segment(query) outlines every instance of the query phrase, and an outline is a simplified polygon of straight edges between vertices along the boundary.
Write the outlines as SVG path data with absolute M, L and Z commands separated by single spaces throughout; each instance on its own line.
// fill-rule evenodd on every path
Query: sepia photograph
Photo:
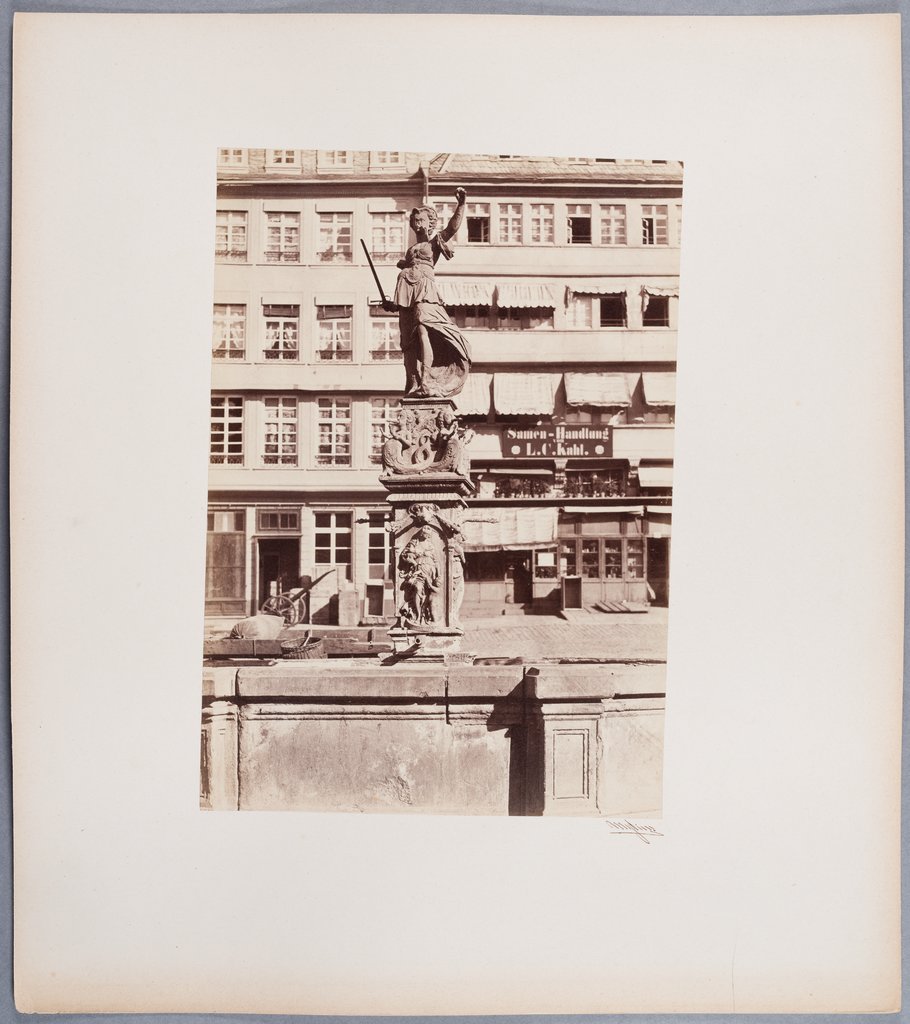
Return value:
M 901 745 L 904 601 L 901 21 L 896 15 L 656 17 L 497 13 L 299 13 L 252 14 L 16 13 L 14 32 L 10 463 L 14 1013 L 301 1015 L 342 1018 L 508 1015 L 896 1013 L 901 998 Z
M 660 817 L 670 583 L 676 366 L 683 169 L 680 160 L 380 151 L 219 148 L 217 157 L 209 495 L 207 514 L 201 799 L 206 808 Z

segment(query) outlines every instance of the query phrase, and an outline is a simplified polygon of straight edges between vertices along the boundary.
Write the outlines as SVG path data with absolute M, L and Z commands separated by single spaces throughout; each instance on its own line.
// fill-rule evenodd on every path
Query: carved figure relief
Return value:
M 444 618 L 445 553 L 442 541 L 438 534 L 428 527 L 422 527 L 416 531 L 402 551 L 398 561 L 398 569 L 401 582 L 402 603 L 398 611 L 401 624 L 413 626 L 430 626 L 443 624 Z
M 459 521 L 460 512 L 456 509 L 442 511 L 435 503 L 415 503 L 408 508 L 407 515 L 399 518 L 392 528 L 396 535 L 415 525 L 417 529 L 402 551 L 397 564 L 402 600 L 398 612 L 400 625 L 433 628 L 459 628 L 459 612 L 464 593 L 464 540 Z M 448 622 L 445 614 L 448 605 Z
M 430 472 L 456 472 L 465 476 L 469 475 L 470 463 L 466 448 L 474 432 L 461 427 L 454 413 L 448 408 L 414 407 L 402 406 L 395 421 L 389 425 L 382 451 L 382 461 L 385 471 L 397 474 L 416 474 Z

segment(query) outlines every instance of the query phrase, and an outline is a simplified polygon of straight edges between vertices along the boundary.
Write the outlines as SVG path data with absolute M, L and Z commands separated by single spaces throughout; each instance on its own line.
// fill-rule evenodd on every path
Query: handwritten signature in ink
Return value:
M 607 823 L 611 830 L 611 834 L 616 834 L 635 835 L 645 844 L 650 845 L 651 838 L 662 837 L 663 833 L 659 832 L 654 826 L 627 820 L 606 819 Z

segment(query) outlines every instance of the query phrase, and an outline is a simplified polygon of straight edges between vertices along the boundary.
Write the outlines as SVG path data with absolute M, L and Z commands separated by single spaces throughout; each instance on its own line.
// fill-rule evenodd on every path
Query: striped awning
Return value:
M 558 509 L 554 507 L 531 508 L 523 507 L 505 507 L 492 510 L 488 521 L 464 520 L 462 526 L 467 550 L 479 551 L 486 550 L 517 550 L 553 546 L 557 539 Z
M 645 403 L 650 406 L 676 406 L 676 374 L 669 372 L 643 372 L 641 376 Z
M 569 293 L 583 295 L 611 295 L 624 294 L 630 290 L 631 286 L 628 280 L 612 278 L 578 279 L 570 281 L 567 287 Z
M 647 488 L 669 488 L 673 486 L 673 466 L 657 466 L 639 465 L 638 473 L 640 486 Z M 663 512 L 662 507 L 649 508 L 649 512 L 654 511 Z
M 494 375 L 487 373 L 472 372 L 468 376 L 463 389 L 454 399 L 457 413 L 465 415 L 478 415 L 487 416 L 490 410 L 491 402 L 491 382 Z
M 494 292 L 494 282 L 490 280 L 473 280 L 461 278 L 451 278 L 439 276 L 436 280 L 436 285 L 445 305 L 454 306 L 489 306 L 493 304 Z
M 562 293 L 561 287 L 554 284 L 534 282 L 510 281 L 499 283 L 496 289 L 496 297 L 497 305 L 502 308 L 556 308 Z
M 592 373 L 568 372 L 564 375 L 566 390 L 566 401 L 569 406 L 580 406 L 584 405 L 604 408 L 627 407 L 632 403 L 627 378 L 624 373 Z
M 562 378 L 562 373 L 495 373 L 493 379 L 493 401 L 496 412 L 505 415 L 552 415 L 554 411 L 556 393 Z

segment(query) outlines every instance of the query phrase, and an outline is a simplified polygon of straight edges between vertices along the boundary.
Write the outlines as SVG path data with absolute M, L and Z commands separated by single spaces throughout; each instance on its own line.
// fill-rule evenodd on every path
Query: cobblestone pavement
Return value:
M 481 657 L 532 659 L 536 657 L 577 659 L 666 660 L 667 626 L 666 615 L 640 614 L 590 614 L 591 622 L 575 620 L 568 622 L 554 616 L 511 616 L 494 619 L 463 619 L 466 636 L 463 648 Z

